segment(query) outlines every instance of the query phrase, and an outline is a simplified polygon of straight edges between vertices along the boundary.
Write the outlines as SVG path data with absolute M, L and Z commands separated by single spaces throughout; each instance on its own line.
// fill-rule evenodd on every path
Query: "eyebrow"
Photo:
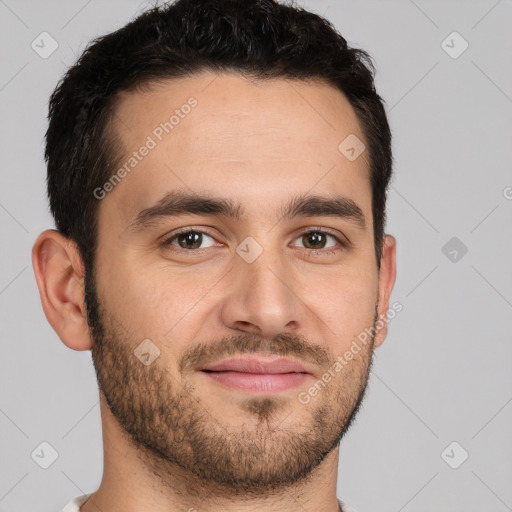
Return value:
M 177 191 L 173 191 L 168 193 L 154 205 L 142 210 L 136 215 L 135 219 L 128 227 L 129 231 L 135 233 L 144 229 L 166 218 L 190 214 L 195 215 L 207 215 L 222 216 L 234 220 L 240 220 L 247 215 L 242 205 L 229 198 L 212 197 L 199 194 Z M 354 222 L 358 227 L 364 230 L 366 226 L 365 217 L 360 207 L 350 198 L 343 196 L 335 196 L 327 197 L 305 194 L 294 197 L 280 208 L 280 220 L 290 220 L 297 217 L 322 216 L 339 218 Z

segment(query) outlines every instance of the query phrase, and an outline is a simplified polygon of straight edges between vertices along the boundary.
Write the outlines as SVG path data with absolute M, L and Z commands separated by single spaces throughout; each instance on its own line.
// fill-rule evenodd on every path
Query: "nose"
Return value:
M 254 262 L 248 263 L 240 259 L 235 263 L 236 267 L 231 274 L 232 284 L 228 291 L 221 311 L 222 321 L 229 329 L 257 334 L 268 339 L 282 333 L 297 330 L 300 326 L 300 317 L 302 304 L 293 287 L 293 282 L 290 269 L 286 270 L 286 265 L 279 262 L 277 257 L 272 258 L 264 251 Z

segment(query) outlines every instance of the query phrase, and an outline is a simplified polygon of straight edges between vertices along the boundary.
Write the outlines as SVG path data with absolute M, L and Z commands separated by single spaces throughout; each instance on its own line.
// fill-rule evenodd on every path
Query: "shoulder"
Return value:
M 343 512 L 357 512 L 355 509 L 338 499 L 338 500 L 340 507 L 340 511 Z
M 83 494 L 85 495 L 81 495 L 74 498 L 65 505 L 59 512 L 79 512 L 80 510 L 80 506 L 86 502 L 89 498 L 91 494 Z

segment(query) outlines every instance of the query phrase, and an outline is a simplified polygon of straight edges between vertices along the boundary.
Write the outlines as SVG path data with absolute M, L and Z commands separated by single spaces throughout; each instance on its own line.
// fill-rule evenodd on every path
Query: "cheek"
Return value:
M 151 276 L 140 267 L 119 257 L 115 265 L 105 266 L 98 274 L 97 284 L 98 294 L 102 299 L 104 306 L 124 328 L 124 332 L 129 332 L 131 337 L 150 337 L 163 329 L 162 324 L 172 324 L 173 318 L 168 317 L 173 308 L 168 308 L 171 292 L 169 284 L 163 279 L 155 279 L 155 276 Z
M 117 264 L 103 274 L 101 296 L 106 298 L 106 307 L 124 327 L 132 338 L 153 339 L 158 346 L 170 348 L 174 351 L 179 351 L 189 338 L 194 337 L 195 332 L 205 319 L 199 315 L 204 315 L 204 307 L 209 297 L 209 292 L 220 278 L 211 272 L 206 275 L 170 270 L 166 264 L 149 265 L 145 267 L 127 258 L 118 260 Z
M 366 273 L 339 273 L 335 276 L 320 277 L 302 284 L 302 293 L 301 297 L 308 306 L 322 322 L 322 327 L 329 338 L 333 338 L 333 347 L 337 352 L 341 351 L 355 338 L 362 332 L 373 325 L 377 296 L 377 289 L 376 278 L 371 271 Z

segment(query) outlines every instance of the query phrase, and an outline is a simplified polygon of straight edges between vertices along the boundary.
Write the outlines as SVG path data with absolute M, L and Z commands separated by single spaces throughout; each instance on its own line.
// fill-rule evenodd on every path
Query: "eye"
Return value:
M 203 249 L 214 245 L 214 238 L 205 232 L 197 230 L 188 229 L 188 230 L 179 232 L 174 234 L 163 242 L 163 245 L 172 245 L 180 249 L 187 250 Z M 205 236 L 213 242 L 208 245 L 202 246 Z
M 309 253 L 318 254 L 334 254 L 338 250 L 345 245 L 339 237 L 322 228 L 314 228 L 302 233 L 296 240 L 300 240 L 299 248 L 310 249 Z M 188 228 L 173 234 L 162 242 L 163 247 L 172 246 L 177 248 L 171 250 L 195 252 L 200 252 L 200 250 L 215 246 L 215 238 L 204 231 Z
M 336 252 L 334 251 L 323 251 L 321 250 L 334 248 L 338 245 L 337 249 L 344 246 L 339 237 L 321 228 L 316 228 L 302 233 L 296 240 L 300 240 L 303 248 L 315 250 L 320 250 L 320 252 Z M 327 245 L 329 238 L 335 242 L 331 245 Z

